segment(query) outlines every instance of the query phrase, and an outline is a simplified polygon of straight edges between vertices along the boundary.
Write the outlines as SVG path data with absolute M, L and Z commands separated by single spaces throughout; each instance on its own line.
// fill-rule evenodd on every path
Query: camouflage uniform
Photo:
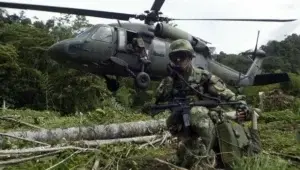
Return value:
M 138 55 L 139 55 L 140 60 L 145 64 L 149 64 L 152 62 L 149 59 L 146 51 L 144 42 L 142 38 L 140 37 L 136 38 L 133 38 L 133 46 L 134 50 L 137 54 Z
M 171 115 L 166 122 L 168 128 L 172 135 L 178 136 L 181 142 L 177 151 L 177 155 L 179 159 L 181 166 L 188 168 L 199 159 L 195 158 L 202 155 L 203 156 L 206 152 L 206 148 L 209 144 L 211 137 L 211 132 L 213 128 L 213 123 L 210 116 L 216 113 L 216 111 L 212 109 L 210 110 L 205 107 L 193 107 L 190 112 L 191 114 L 190 118 L 191 128 L 194 134 L 194 135 L 188 138 L 183 137 L 182 133 L 182 126 L 179 122 L 177 124 L 178 118 Z M 226 86 L 221 79 L 214 75 L 211 75 L 208 71 L 194 67 L 192 66 L 187 72 L 183 73 L 183 78 L 193 87 L 197 90 L 201 92 L 205 92 L 213 96 L 219 96 L 223 99 L 229 101 L 235 101 L 239 100 L 247 103 L 243 100 L 243 96 L 239 96 L 235 94 L 229 89 Z M 170 76 L 168 76 L 162 80 L 157 89 L 156 97 L 162 102 L 166 101 L 180 93 L 180 88 L 181 90 L 183 85 L 182 81 Z M 174 52 L 186 50 L 187 51 L 192 51 L 192 48 L 189 43 L 183 40 L 178 40 L 173 42 L 170 46 L 171 53 Z M 198 96 L 192 90 L 187 96 Z

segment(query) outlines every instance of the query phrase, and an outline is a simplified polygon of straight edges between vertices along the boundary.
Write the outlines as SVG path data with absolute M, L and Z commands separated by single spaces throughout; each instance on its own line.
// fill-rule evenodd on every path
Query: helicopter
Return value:
M 252 63 L 246 74 L 244 74 L 218 62 L 212 56 L 212 52 L 208 42 L 168 23 L 174 20 L 184 20 L 221 21 L 241 21 L 264 22 L 291 22 L 297 19 L 194 19 L 180 19 L 163 17 L 160 10 L 166 0 L 155 0 L 150 10 L 146 10 L 141 14 L 130 14 L 102 11 L 63 7 L 18 3 L 0 2 L 0 7 L 9 8 L 24 9 L 63 13 L 105 18 L 110 19 L 115 19 L 119 22 L 108 24 L 97 24 L 92 26 L 73 38 L 63 40 L 56 43 L 49 47 L 48 52 L 49 56 L 55 61 L 68 67 L 91 73 L 105 78 L 107 87 L 111 91 L 117 91 L 120 86 L 118 80 L 119 77 L 130 77 L 134 78 L 135 86 L 139 89 L 147 89 L 152 80 L 157 81 L 168 75 L 167 66 L 170 62 L 168 55 L 170 43 L 175 40 L 180 39 L 188 40 L 192 45 L 194 49 L 194 57 L 192 61 L 193 66 L 199 68 L 207 70 L 222 79 L 226 84 L 237 87 L 247 86 L 264 85 L 288 81 L 290 80 L 287 73 L 276 73 L 262 74 L 261 68 L 263 60 L 267 57 L 265 52 L 257 48 L 259 32 L 257 38 L 255 49 L 251 51 L 247 51 L 242 55 L 252 56 Z M 130 18 L 139 19 L 145 23 L 120 23 L 120 20 L 129 21 Z M 116 78 L 109 77 L 114 75 Z

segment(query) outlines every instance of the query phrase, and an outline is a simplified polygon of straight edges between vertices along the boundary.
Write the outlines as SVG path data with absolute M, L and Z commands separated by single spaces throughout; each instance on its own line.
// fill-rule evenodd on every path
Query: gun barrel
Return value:
M 213 100 L 201 100 L 203 101 L 188 102 L 190 101 L 173 102 L 166 104 L 152 105 L 151 108 L 152 111 L 157 112 L 158 110 L 162 110 L 171 109 L 177 107 L 185 108 L 187 107 L 202 106 L 210 108 L 212 107 L 216 107 L 220 105 L 234 105 L 242 103 L 240 102 L 220 102 Z
M 215 107 L 219 105 L 219 102 L 218 102 L 214 100 L 203 100 L 201 101 L 197 101 L 192 103 L 191 106 L 200 106 L 211 107 Z
M 180 106 L 182 106 L 177 103 L 171 103 L 169 104 L 165 104 L 155 105 L 151 106 L 151 109 L 158 110 L 163 110 L 176 107 Z

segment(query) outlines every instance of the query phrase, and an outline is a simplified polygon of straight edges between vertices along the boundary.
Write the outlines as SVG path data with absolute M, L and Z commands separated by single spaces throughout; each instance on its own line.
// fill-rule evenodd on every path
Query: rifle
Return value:
M 241 102 L 224 102 L 213 100 L 192 101 L 188 98 L 175 98 L 167 104 L 158 104 L 150 105 L 150 113 L 152 117 L 153 117 L 158 114 L 162 111 L 169 109 L 171 110 L 173 114 L 179 114 L 182 118 L 184 126 L 184 130 L 186 135 L 190 135 L 190 128 L 189 130 L 190 124 L 190 111 L 192 107 L 197 106 L 201 106 L 209 108 L 213 108 L 222 105 L 238 105 L 243 103 Z

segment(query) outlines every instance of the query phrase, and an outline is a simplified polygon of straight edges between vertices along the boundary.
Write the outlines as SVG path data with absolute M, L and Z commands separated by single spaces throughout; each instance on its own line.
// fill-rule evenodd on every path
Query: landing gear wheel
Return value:
M 117 80 L 111 79 L 110 80 L 106 80 L 106 84 L 108 89 L 112 92 L 116 92 L 118 90 L 120 85 L 119 84 Z
M 141 72 L 139 73 L 138 73 L 135 79 L 135 83 L 138 88 L 144 89 L 148 88 L 148 87 L 150 83 L 150 76 L 145 72 Z

